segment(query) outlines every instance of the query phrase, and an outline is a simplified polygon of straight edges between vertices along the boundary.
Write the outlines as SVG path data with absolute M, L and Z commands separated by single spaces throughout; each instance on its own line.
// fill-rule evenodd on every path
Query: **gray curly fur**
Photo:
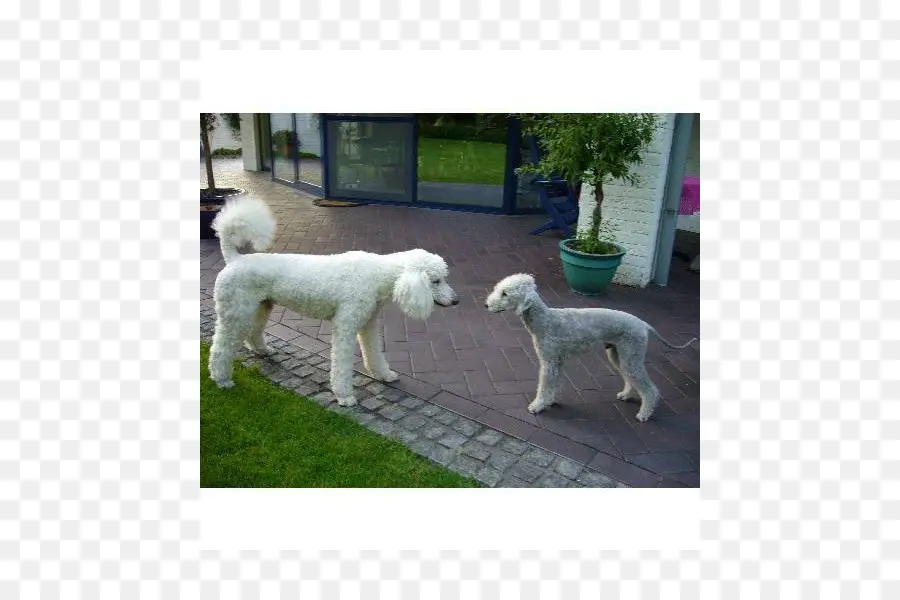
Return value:
M 697 337 L 680 346 L 667 341 L 648 323 L 626 312 L 601 308 L 552 308 L 547 306 L 537 292 L 533 276 L 526 274 L 514 274 L 498 282 L 486 301 L 486 307 L 492 312 L 515 310 L 530 333 L 540 362 L 539 380 L 535 399 L 528 407 L 529 412 L 537 413 L 556 402 L 562 363 L 571 354 L 602 344 L 611 365 L 623 377 L 624 387 L 617 395 L 617 399 L 623 401 L 640 398 L 641 406 L 636 416 L 637 420 L 643 422 L 650 418 L 659 402 L 659 392 L 646 370 L 645 357 L 650 331 L 670 348 L 681 349 L 695 342 Z

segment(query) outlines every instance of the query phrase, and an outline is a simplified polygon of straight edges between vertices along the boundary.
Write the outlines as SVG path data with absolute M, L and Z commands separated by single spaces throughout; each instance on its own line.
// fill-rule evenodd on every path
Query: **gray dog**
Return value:
M 498 282 L 486 301 L 486 306 L 492 313 L 512 309 L 520 316 L 531 335 L 540 363 L 538 387 L 535 399 L 528 407 L 529 412 L 537 413 L 556 402 L 562 362 L 570 353 L 582 351 L 603 343 L 609 361 L 624 380 L 624 389 L 616 395 L 622 401 L 640 397 L 641 406 L 636 416 L 637 420 L 643 422 L 649 420 L 659 401 L 659 391 L 650 378 L 644 365 L 649 332 L 653 332 L 669 348 L 682 349 L 695 342 L 697 337 L 678 347 L 663 338 L 652 326 L 635 316 L 621 311 L 599 308 L 551 308 L 546 305 L 537 292 L 533 276 L 526 274 L 514 274 Z

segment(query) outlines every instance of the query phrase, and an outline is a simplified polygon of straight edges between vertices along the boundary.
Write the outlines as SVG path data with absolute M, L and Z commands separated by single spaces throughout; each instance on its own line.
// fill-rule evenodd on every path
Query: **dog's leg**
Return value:
M 641 399 L 641 406 L 636 416 L 638 421 L 645 422 L 651 417 L 659 402 L 660 396 L 658 389 L 650 378 L 644 362 L 645 358 L 646 346 L 625 349 L 619 348 L 620 369 L 624 378 L 633 385 Z
M 382 349 L 382 338 L 378 322 L 378 315 L 380 311 L 376 311 L 357 335 L 365 368 L 374 378 L 386 382 L 396 381 L 399 377 L 397 373 L 391 370 Z
M 616 396 L 617 400 L 626 401 L 630 399 L 637 398 L 637 395 L 629 378 L 628 378 L 621 372 L 619 363 L 618 352 L 615 346 L 611 344 L 607 344 L 605 348 L 606 355 L 608 360 L 614 369 L 623 379 L 624 383 L 624 387 Z
M 533 414 L 537 414 L 549 406 L 555 403 L 559 385 L 559 378 L 561 373 L 562 357 L 555 354 L 549 355 L 538 348 L 538 354 L 540 366 L 538 386 L 535 398 L 532 403 L 528 405 L 528 411 Z
M 256 353 L 266 355 L 271 353 L 271 348 L 266 344 L 264 336 L 264 331 L 267 324 L 268 317 L 275 304 L 270 300 L 266 300 L 260 303 L 255 315 L 250 332 L 245 343 L 247 348 Z
M 231 306 L 225 307 L 217 302 L 217 321 L 208 364 L 210 376 L 220 388 L 228 388 L 233 386 L 233 360 L 250 329 L 255 309 L 255 303 L 248 305 L 249 310 L 239 310 Z
M 354 349 L 357 339 L 357 333 L 362 324 L 356 316 L 338 313 L 333 320 L 332 344 L 331 353 L 331 369 L 330 378 L 332 391 L 336 398 L 339 405 L 349 407 L 357 404 L 353 388 L 353 377 Z M 368 313 L 364 313 L 363 318 L 368 317 Z

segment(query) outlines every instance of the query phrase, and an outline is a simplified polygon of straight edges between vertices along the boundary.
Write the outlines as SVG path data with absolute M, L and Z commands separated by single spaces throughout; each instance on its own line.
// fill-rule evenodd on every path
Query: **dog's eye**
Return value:
M 504 298 L 507 294 L 504 290 L 501 294 L 501 296 L 504 296 Z
M 441 280 L 439 279 L 434 279 L 433 281 L 432 279 L 432 284 L 439 284 Z

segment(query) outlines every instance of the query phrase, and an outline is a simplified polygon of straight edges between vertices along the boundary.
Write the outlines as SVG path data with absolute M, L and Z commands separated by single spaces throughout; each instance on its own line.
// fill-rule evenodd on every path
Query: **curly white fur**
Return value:
M 264 201 L 246 197 L 226 206 L 214 221 L 227 265 L 217 276 L 214 293 L 217 319 L 209 363 L 210 377 L 221 387 L 231 387 L 234 356 L 242 343 L 258 353 L 268 353 L 263 334 L 271 308 L 277 303 L 301 315 L 332 321 L 331 388 L 341 406 L 356 405 L 352 384 L 354 346 L 358 338 L 365 368 L 374 377 L 387 383 L 399 378 L 390 368 L 384 355 L 377 318 L 385 302 L 391 300 L 410 317 L 424 320 L 430 315 L 435 304 L 446 306 L 458 304 L 457 295 L 447 282 L 448 267 L 440 256 L 418 249 L 384 255 L 355 251 L 332 255 L 315 255 L 262 253 L 240 254 L 239 249 L 247 245 L 258 251 L 271 245 L 276 223 Z
M 528 407 L 529 412 L 537 413 L 556 402 L 562 363 L 568 355 L 601 344 L 605 346 L 607 359 L 624 380 L 624 389 L 617 394 L 617 399 L 624 401 L 640 396 L 641 406 L 636 416 L 637 420 L 643 422 L 650 418 L 659 401 L 659 392 L 646 370 L 645 359 L 649 332 L 654 333 L 663 343 L 672 348 L 681 349 L 694 342 L 696 338 L 680 346 L 676 346 L 663 338 L 652 326 L 635 316 L 625 312 L 601 308 L 551 308 L 546 305 L 537 292 L 533 276 L 526 274 L 514 274 L 498 282 L 486 301 L 486 308 L 493 313 L 513 309 L 521 317 L 526 328 L 531 334 L 540 363 L 539 381 L 535 399 Z

